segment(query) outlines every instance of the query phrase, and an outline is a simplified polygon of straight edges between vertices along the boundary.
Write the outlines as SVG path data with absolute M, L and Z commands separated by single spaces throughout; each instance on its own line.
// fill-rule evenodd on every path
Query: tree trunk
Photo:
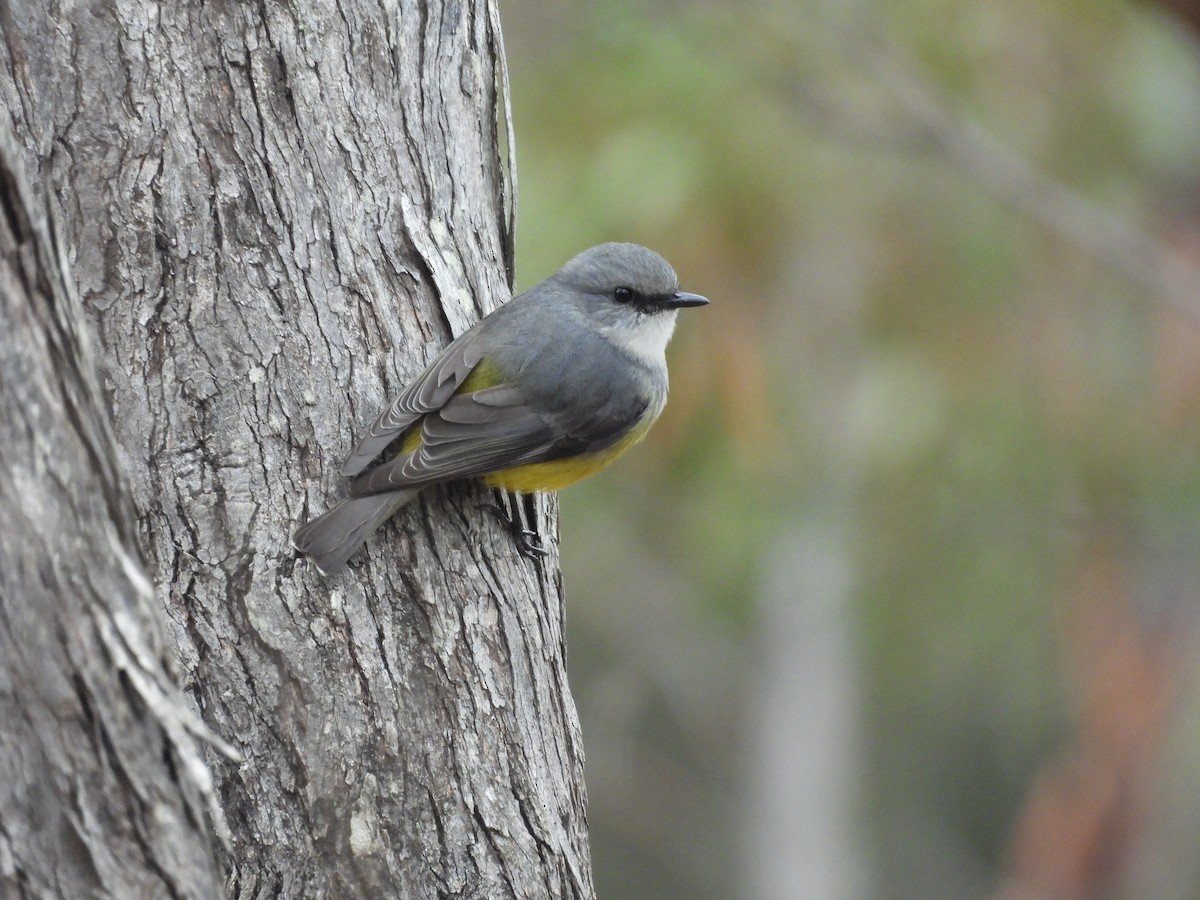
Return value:
M 222 880 L 212 850 L 207 815 L 212 787 L 191 734 L 198 722 L 166 672 L 162 614 L 138 556 L 134 513 L 116 461 L 116 448 L 99 393 L 94 360 L 81 330 L 82 312 L 65 264 L 25 183 L 10 132 L 3 128 L 0 139 L 0 333 L 5 337 L 0 362 L 0 505 L 5 523 L 0 538 L 0 897 L 168 896 L 207 897 L 217 894 Z
M 578 721 L 566 684 L 561 592 L 555 552 L 538 566 L 519 558 L 504 530 L 479 508 L 490 498 L 474 486 L 428 492 L 379 533 L 346 572 L 325 580 L 290 549 L 289 532 L 344 491 L 336 467 L 379 407 L 447 341 L 510 294 L 512 213 L 504 69 L 495 8 L 487 3 L 286 4 L 108 2 L 71 6 L 21 0 L 0 10 L 0 86 L 31 170 L 46 177 L 105 373 L 105 389 L 149 567 L 167 616 L 181 684 L 208 725 L 242 754 L 242 763 L 208 752 L 232 841 L 221 859 L 229 895 L 242 897 L 591 897 Z M 557 528 L 554 503 L 541 500 L 534 510 L 545 531 Z

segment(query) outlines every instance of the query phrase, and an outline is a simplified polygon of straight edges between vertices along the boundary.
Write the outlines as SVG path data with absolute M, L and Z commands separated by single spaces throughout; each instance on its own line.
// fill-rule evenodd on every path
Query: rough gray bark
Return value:
M 83 312 L 39 207 L 30 198 L 9 132 L 0 130 L 0 335 L 0 506 L 5 524 L 0 536 L 0 897 L 169 896 L 206 897 L 218 894 L 222 879 L 212 849 L 207 811 L 212 789 L 190 730 L 198 722 L 174 686 L 164 661 L 163 616 L 138 555 L 134 512 L 116 463 L 116 448 L 98 388 L 94 360 L 80 327 Z
M 231 896 L 591 897 L 578 724 L 566 683 L 557 556 L 536 567 L 518 557 L 507 534 L 479 507 L 489 496 L 470 486 L 426 494 L 380 533 L 345 574 L 325 580 L 289 549 L 288 534 L 312 510 L 324 509 L 341 488 L 335 468 L 378 408 L 448 340 L 508 295 L 511 272 L 511 178 L 502 155 L 507 117 L 496 10 L 484 0 L 454 3 L 145 4 L 131 0 L 74 5 L 22 0 L 0 8 L 0 87 L 31 169 L 47 175 L 106 375 L 105 386 L 151 573 L 166 609 L 182 685 L 209 726 L 244 755 L 242 764 L 208 754 L 233 840 L 222 861 Z M 542 527 L 554 533 L 555 509 L 539 500 Z

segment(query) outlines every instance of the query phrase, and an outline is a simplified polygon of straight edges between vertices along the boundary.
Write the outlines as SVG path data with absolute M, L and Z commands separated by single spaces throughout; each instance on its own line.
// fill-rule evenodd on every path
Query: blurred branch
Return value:
M 1096 205 L 996 136 L 987 127 L 960 114 L 921 64 L 878 27 L 870 13 L 851 3 L 820 0 L 824 20 L 837 48 L 856 72 L 864 74 L 895 101 L 904 118 L 902 125 L 855 112 L 842 99 L 823 96 L 795 80 L 788 88 L 803 112 L 844 138 L 879 149 L 923 153 L 952 167 L 995 198 L 1059 236 L 1085 254 L 1158 297 L 1200 326 L 1200 268 L 1179 256 L 1150 233 Z M 763 20 L 762 24 L 774 33 L 795 33 L 796 28 L 781 29 L 778 22 Z

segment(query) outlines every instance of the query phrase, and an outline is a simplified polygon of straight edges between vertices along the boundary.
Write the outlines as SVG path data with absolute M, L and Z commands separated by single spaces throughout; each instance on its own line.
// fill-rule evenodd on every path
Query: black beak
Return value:
M 673 294 L 667 296 L 661 301 L 661 306 L 668 309 L 703 306 L 709 303 L 708 299 L 700 295 L 678 291 Z

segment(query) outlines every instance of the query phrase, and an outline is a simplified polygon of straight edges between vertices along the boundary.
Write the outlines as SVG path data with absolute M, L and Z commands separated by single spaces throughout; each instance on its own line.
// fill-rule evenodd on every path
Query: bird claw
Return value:
M 481 504 L 480 508 L 496 517 L 509 533 L 513 540 L 520 555 L 535 562 L 549 555 L 549 551 L 544 547 L 535 531 L 524 527 L 510 512 L 498 504 L 494 503 Z

